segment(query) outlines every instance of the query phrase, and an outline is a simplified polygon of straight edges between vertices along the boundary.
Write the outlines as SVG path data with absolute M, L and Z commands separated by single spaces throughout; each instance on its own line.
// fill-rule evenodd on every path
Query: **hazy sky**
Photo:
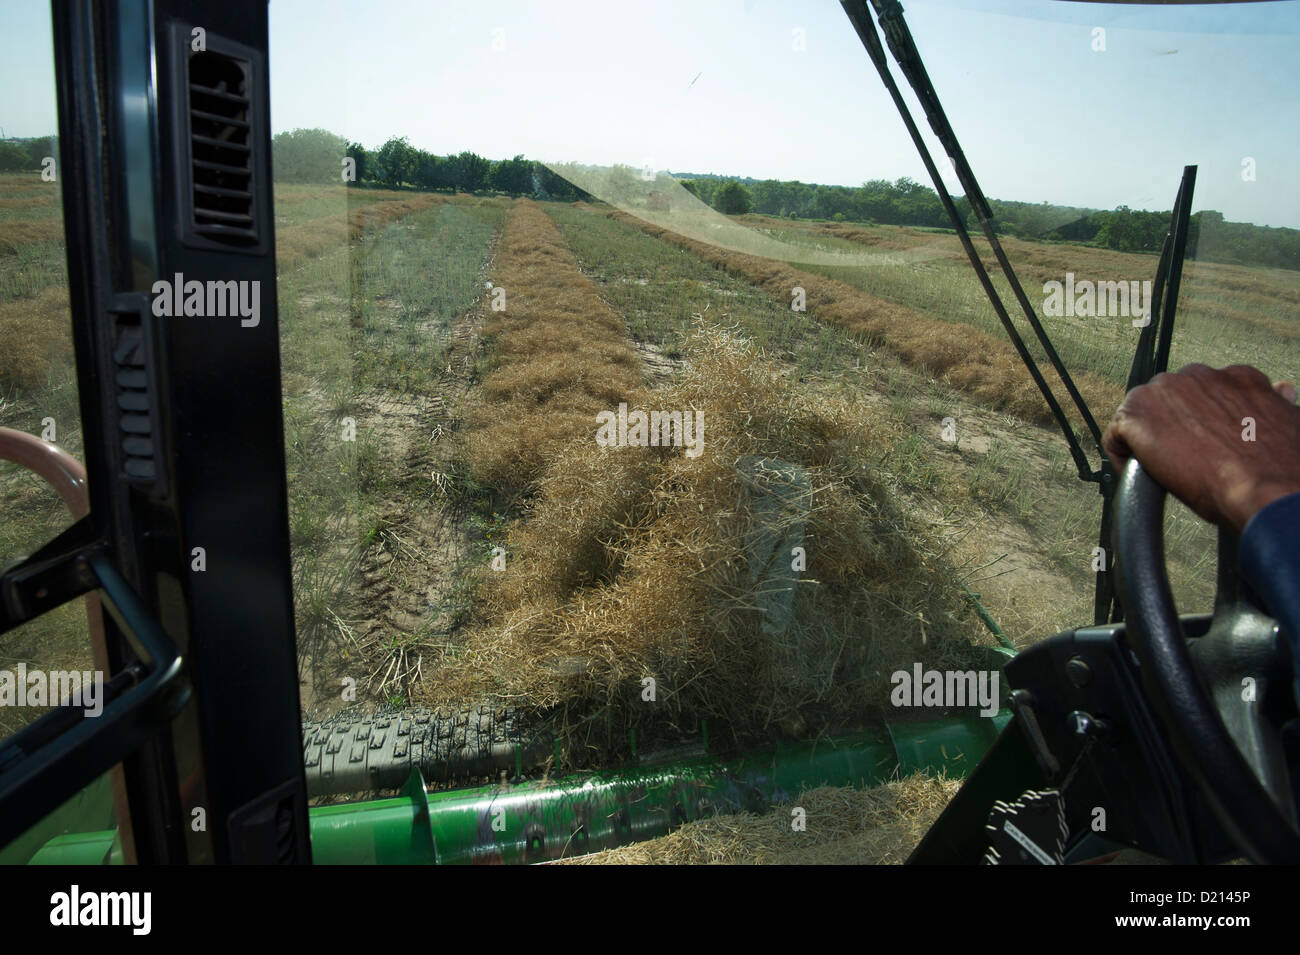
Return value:
M 831 0 L 663 0 L 659 3 L 573 2 L 386 2 L 382 0 L 271 0 L 272 119 L 275 131 L 319 125 L 374 147 L 392 135 L 406 135 L 415 146 L 441 153 L 470 149 L 495 159 L 519 153 L 535 158 L 848 184 L 907 175 L 929 183 L 887 95 L 838 2 Z M 984 189 L 992 197 L 1101 207 L 1169 208 L 1183 164 L 1199 163 L 1196 208 L 1217 208 L 1232 219 L 1300 228 L 1300 1 L 1168 8 L 1025 0 L 909 0 L 905 11 L 934 83 Z M 7 135 L 35 135 L 54 128 L 48 44 L 26 39 L 49 31 L 45 4 L 6 0 L 0 12 L 0 125 Z M 1255 159 L 1256 181 L 1241 178 L 1244 158 Z M 1105 52 L 1093 50 L 1096 27 L 1105 28 Z

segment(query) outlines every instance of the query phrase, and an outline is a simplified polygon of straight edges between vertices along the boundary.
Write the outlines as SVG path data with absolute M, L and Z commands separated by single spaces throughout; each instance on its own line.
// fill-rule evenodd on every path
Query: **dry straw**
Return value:
M 63 238 L 63 220 L 57 216 L 37 219 L 17 219 L 0 222 L 0 255 L 12 255 L 17 254 L 19 247 L 32 244 L 55 242 L 61 242 Z
M 66 370 L 70 366 L 72 358 L 71 324 L 67 289 L 60 287 L 46 287 L 34 298 L 0 303 L 0 394 L 16 387 L 29 392 L 47 386 L 52 369 Z
M 496 288 L 505 295 L 505 311 L 493 312 L 483 331 L 494 343 L 501 363 L 483 380 L 482 401 L 470 414 L 469 458 L 480 482 L 500 490 L 530 487 L 565 442 L 579 435 L 594 434 L 594 414 L 636 394 L 641 382 L 638 359 L 628 343 L 623 322 L 600 299 L 593 284 L 582 276 L 554 226 L 536 203 L 521 201 L 513 205 L 493 273 Z
M 562 864 L 902 864 L 954 795 L 959 782 L 917 774 L 871 789 L 820 787 L 806 792 L 766 814 L 721 815 L 688 823 L 663 837 L 610 850 L 562 860 Z M 794 829 L 792 811 L 796 806 L 804 811 L 805 830 Z
M 675 384 L 652 392 L 644 387 L 620 322 L 599 300 L 542 211 L 521 202 L 509 219 L 495 277 L 507 290 L 508 310 L 492 324 L 503 362 L 486 380 L 467 443 L 470 464 L 484 484 L 525 494 L 529 510 L 508 535 L 506 571 L 482 571 L 487 621 L 442 659 L 431 702 L 473 701 L 489 693 L 538 712 L 556 708 L 566 716 L 560 731 L 573 745 L 587 742 L 591 725 L 679 727 L 708 716 L 742 739 L 805 733 L 861 720 L 887 699 L 890 672 L 919 660 L 933 666 L 962 662 L 981 632 L 955 596 L 925 532 L 896 507 L 878 465 L 892 446 L 892 427 L 863 401 L 809 392 L 783 378 L 747 341 L 703 322 L 684 347 L 687 370 Z M 599 447 L 595 414 L 621 403 L 646 410 L 691 411 L 702 421 L 704 453 L 692 459 L 679 447 Z M 756 488 L 746 463 L 759 461 L 801 476 L 808 492 L 794 506 L 774 509 Z M 755 563 L 755 539 L 802 539 L 807 569 L 772 574 L 796 561 L 792 553 Z M 792 612 L 775 628 L 762 609 L 784 587 Z M 644 677 L 656 680 L 656 702 L 642 700 Z

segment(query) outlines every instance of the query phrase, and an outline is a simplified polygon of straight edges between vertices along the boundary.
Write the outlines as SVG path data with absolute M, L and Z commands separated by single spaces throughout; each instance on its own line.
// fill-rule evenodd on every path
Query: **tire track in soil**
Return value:
M 358 701 L 388 703 L 391 694 L 410 700 L 412 688 L 428 675 L 419 648 L 420 642 L 452 642 L 459 623 L 455 590 L 460 568 L 474 556 L 475 538 L 467 526 L 467 507 L 450 501 L 439 491 L 455 455 L 463 408 L 478 379 L 478 362 L 485 350 L 479 334 L 489 309 L 486 296 L 452 320 L 443 368 L 429 370 L 437 381 L 436 392 L 424 395 L 371 390 L 358 396 L 356 420 L 367 422 L 373 439 L 382 450 L 383 467 L 407 493 L 385 498 L 379 507 L 378 532 L 362 553 L 355 576 L 354 594 L 342 619 L 348 639 L 360 652 L 361 667 L 344 665 L 340 674 L 357 678 Z M 313 697 L 312 717 L 322 718 L 347 706 L 327 679 L 328 694 Z M 494 265 L 501 234 L 499 227 L 490 241 L 478 275 L 480 283 Z M 436 323 L 428 322 L 427 331 L 437 333 Z

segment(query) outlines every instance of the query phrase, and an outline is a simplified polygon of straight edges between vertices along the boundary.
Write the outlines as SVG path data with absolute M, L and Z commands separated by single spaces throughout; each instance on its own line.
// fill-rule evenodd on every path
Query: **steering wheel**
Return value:
M 1125 607 L 1128 639 L 1140 662 L 1145 690 L 1178 756 L 1193 775 L 1226 832 L 1253 862 L 1293 865 L 1300 861 L 1300 836 L 1278 720 L 1290 709 L 1290 700 L 1277 697 L 1291 694 L 1291 662 L 1274 620 L 1263 611 L 1236 574 L 1236 539 L 1229 530 L 1220 530 L 1215 611 L 1207 634 L 1187 645 L 1174 603 L 1164 558 L 1163 519 L 1166 492 L 1132 458 L 1122 474 L 1115 500 L 1115 543 L 1121 598 Z

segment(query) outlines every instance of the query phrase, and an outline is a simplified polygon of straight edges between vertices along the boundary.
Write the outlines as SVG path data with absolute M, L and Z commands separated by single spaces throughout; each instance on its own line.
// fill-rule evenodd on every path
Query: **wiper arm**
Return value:
M 1145 383 L 1157 374 L 1167 370 L 1175 316 L 1190 226 L 1190 212 L 1197 170 L 1197 166 L 1185 166 L 1172 214 L 1170 229 L 1164 240 L 1150 299 L 1150 321 L 1142 330 L 1127 384 L 1128 390 Z
M 1142 328 L 1127 383 L 1127 390 L 1132 390 L 1167 369 L 1175 315 L 1188 237 L 1191 207 L 1197 167 L 1186 165 L 1172 212 L 1170 229 L 1164 240 L 1149 302 L 1149 322 Z M 1109 570 L 1098 575 L 1094 612 L 1095 623 L 1117 622 L 1122 619 L 1122 608 L 1116 598 L 1113 580 Z M 1103 501 L 1099 538 L 1100 548 L 1109 548 L 1113 515 L 1111 498 L 1108 494 Z M 1235 556 L 1220 552 L 1220 575 L 1227 568 L 1235 567 Z
M 993 214 L 939 101 L 902 14 L 899 0 L 871 0 L 890 50 L 921 103 L 931 127 L 946 152 L 999 265 L 1045 353 L 1090 432 L 1100 457 L 1100 467 L 1094 471 L 1067 417 L 1036 364 L 995 289 L 893 76 L 866 0 L 840 1 L 886 86 L 934 184 L 938 196 L 999 319 L 1066 438 L 1081 480 L 1098 483 L 1103 499 L 1099 545 L 1104 555 L 1109 551 L 1115 473 L 1101 446 L 1101 431 L 1050 340 L 1012 268 L 993 227 Z M 1128 381 L 1129 390 L 1167 368 L 1187 240 L 1196 167 L 1188 165 L 1185 169 L 1169 231 L 1163 246 L 1150 303 L 1152 320 L 1143 328 Z M 1122 611 L 1115 597 L 1109 556 L 1097 574 L 1094 615 L 1097 624 L 1121 619 Z
M 1072 426 L 1009 315 L 988 274 L 892 74 L 866 0 L 841 0 L 841 3 L 877 69 L 910 134 L 961 243 L 1001 323 L 1064 434 L 1081 480 L 1100 483 L 1103 496 L 1113 484 L 1113 476 L 1100 446 L 1101 431 L 1042 326 L 993 229 L 991 209 L 972 172 L 926 72 L 896 0 L 870 0 L 876 10 L 889 48 L 924 108 L 932 129 L 948 154 L 958 178 L 998 262 L 1047 357 L 1071 397 L 1098 450 L 1102 466 L 1095 472 Z

